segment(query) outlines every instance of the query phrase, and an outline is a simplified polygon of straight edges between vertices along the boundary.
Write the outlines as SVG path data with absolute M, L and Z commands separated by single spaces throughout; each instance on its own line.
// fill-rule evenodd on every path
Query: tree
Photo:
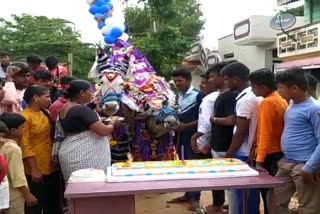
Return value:
M 289 13 L 295 16 L 304 16 L 304 5 L 294 8 L 287 9 L 285 12 Z
M 196 0 L 141 0 L 143 7 L 130 7 L 125 10 L 126 22 L 128 26 L 128 32 L 131 36 L 133 44 L 139 48 L 142 53 L 146 55 L 155 69 L 157 70 L 158 74 L 169 78 L 171 72 L 175 67 L 180 66 L 185 54 L 189 49 L 192 43 L 199 39 L 198 36 L 203 27 L 204 22 L 201 18 L 202 14 L 200 7 Z
M 300 16 L 304 16 L 304 5 L 294 8 L 288 9 L 286 12 L 293 14 L 291 15 Z
M 9 21 L 4 19 L 0 19 L 0 48 L 11 53 L 14 59 L 18 60 L 25 59 L 27 55 L 32 53 L 37 54 L 43 58 L 52 55 L 58 57 L 60 61 L 67 62 L 68 53 L 73 53 L 74 59 L 74 75 L 82 78 L 86 78 L 89 69 L 94 59 L 94 49 L 92 44 L 86 44 L 81 42 L 80 38 L 80 34 L 76 31 L 73 23 L 63 19 L 55 18 L 50 19 L 50 18 L 43 16 L 33 16 L 24 14 L 20 16 L 13 15 L 13 21 Z

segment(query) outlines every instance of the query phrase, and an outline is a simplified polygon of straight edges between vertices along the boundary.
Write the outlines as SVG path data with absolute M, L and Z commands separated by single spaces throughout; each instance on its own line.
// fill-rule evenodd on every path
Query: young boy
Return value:
M 212 84 L 209 83 L 209 78 L 208 71 L 207 73 L 202 75 L 201 78 L 202 78 L 200 86 L 200 90 L 204 93 L 205 97 L 204 97 L 199 109 L 198 125 L 197 132 L 192 136 L 191 140 L 191 144 L 192 150 L 196 153 L 200 153 L 207 154 L 211 153 L 211 148 L 210 144 L 211 136 L 211 127 L 210 118 L 209 116 L 213 115 L 213 108 L 215 101 L 219 94 L 219 92 L 215 91 L 215 89 Z
M 40 63 L 42 63 L 42 59 L 37 55 L 35 54 L 31 54 L 26 57 L 26 59 L 27 63 L 30 70 L 30 72 L 29 85 L 33 85 L 35 82 L 34 76 L 37 70 L 46 70 L 47 68 Z
M 68 71 L 66 67 L 62 66 L 59 65 L 59 61 L 56 57 L 52 56 L 50 56 L 45 59 L 45 63 L 48 69 L 53 77 L 54 87 L 59 88 L 60 88 L 60 82 L 62 77 L 67 76 L 68 76 Z
M 281 140 L 281 147 L 284 154 L 284 158 L 280 160 L 278 164 L 279 168 L 275 178 L 285 181 L 285 185 L 275 189 L 276 214 L 289 214 L 288 205 L 293 194 L 297 192 L 300 208 L 300 212 L 306 214 L 313 214 L 320 213 L 320 205 L 319 201 L 320 195 L 320 184 L 319 180 L 320 176 L 320 117 L 318 113 L 320 110 L 320 105 L 314 98 L 310 98 L 308 91 L 308 81 L 303 69 L 299 68 L 294 68 L 281 73 L 277 77 L 278 87 L 287 94 L 292 101 L 284 116 L 284 128 Z
M 264 98 L 259 105 L 258 114 L 258 123 L 256 136 L 257 136 L 257 148 L 255 153 L 256 159 L 256 168 L 267 172 L 274 177 L 278 170 L 277 163 L 283 156 L 280 144 L 282 134 L 284 126 L 283 117 L 288 106 L 287 101 L 282 98 L 276 91 L 276 83 L 274 75 L 270 70 L 265 68 L 252 72 L 249 77 L 253 92 L 257 96 Z M 265 214 L 268 214 L 267 197 L 267 193 L 268 189 L 261 189 L 261 193 L 264 203 Z
M 253 94 L 252 89 L 249 85 L 249 75 L 250 71 L 248 67 L 241 63 L 236 62 L 230 64 L 223 68 L 221 72 L 226 83 L 230 90 L 235 90 L 240 92 L 236 98 L 235 117 L 235 129 L 231 144 L 226 154 L 226 158 L 236 158 L 244 161 L 248 161 L 252 145 L 256 134 L 257 118 L 257 111 L 261 99 L 257 97 Z M 229 206 L 229 213 L 234 214 L 243 214 L 243 209 L 242 204 L 238 205 L 242 200 L 242 191 L 237 191 L 233 190 L 228 192 Z M 254 214 L 259 213 L 259 192 L 256 190 L 251 190 L 249 196 L 249 205 L 248 214 Z
M 34 80 L 35 80 L 34 84 L 37 85 L 43 86 L 49 89 L 50 91 L 50 98 L 52 103 L 56 101 L 58 98 L 63 96 L 63 93 L 55 87 L 53 87 L 53 77 L 49 71 L 45 70 L 36 70 L 34 76 Z
M 28 188 L 27 181 L 24 172 L 24 168 L 22 158 L 22 153 L 21 149 L 17 144 L 21 135 L 23 131 L 23 126 L 25 119 L 21 115 L 14 113 L 4 113 L 0 115 L 0 119 L 8 128 L 8 133 L 0 133 L 0 134 L 4 134 L 7 138 L 0 142 L 0 154 L 4 156 L 8 163 L 8 177 L 10 192 L 10 208 L 4 214 L 24 214 L 24 206 L 26 201 L 27 206 L 32 206 L 37 204 L 37 200 L 30 192 Z
M 220 93 L 215 102 L 213 106 L 213 110 L 214 114 L 209 118 L 212 124 L 211 129 L 211 142 L 212 154 L 213 158 L 221 158 L 225 157 L 227 151 L 231 143 L 232 138 L 233 134 L 234 125 L 233 118 L 235 105 L 236 101 L 235 100 L 238 94 L 238 91 L 229 90 L 224 82 L 223 77 L 221 73 L 222 69 L 227 66 L 230 62 L 222 62 L 217 64 L 210 70 L 209 77 L 210 81 Z M 225 201 L 225 192 L 222 190 L 213 191 L 213 205 L 207 208 L 207 213 L 222 213 L 222 208 Z
M 309 74 L 305 75 L 307 76 L 308 82 L 308 92 L 309 96 L 310 96 L 317 100 L 318 99 L 316 94 L 317 90 L 318 80 L 313 75 Z
M 5 79 L 8 66 L 10 65 L 10 57 L 9 53 L 1 51 L 0 52 L 0 79 Z

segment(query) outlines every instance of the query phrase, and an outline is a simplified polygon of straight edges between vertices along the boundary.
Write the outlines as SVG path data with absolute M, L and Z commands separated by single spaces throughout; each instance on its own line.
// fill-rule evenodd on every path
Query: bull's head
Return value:
M 117 72 L 111 71 L 107 71 L 101 76 L 100 80 L 101 94 L 101 106 L 103 111 L 106 116 L 112 116 L 116 114 L 119 111 L 123 92 L 123 82 L 124 82 L 121 74 Z

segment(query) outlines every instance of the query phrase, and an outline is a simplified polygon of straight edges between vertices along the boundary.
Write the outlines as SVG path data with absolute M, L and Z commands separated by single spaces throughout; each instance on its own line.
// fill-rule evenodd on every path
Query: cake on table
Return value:
M 100 182 L 104 182 L 106 179 L 104 170 L 96 169 L 80 169 L 82 170 L 78 170 L 72 173 L 68 181 L 68 183 L 83 183 Z
M 141 162 L 125 162 L 115 163 L 107 170 L 107 182 L 120 182 L 143 181 L 164 180 L 187 179 L 216 178 L 246 177 L 247 176 L 258 176 L 259 174 L 257 171 L 249 167 L 249 165 L 237 159 L 218 158 L 216 159 L 190 160 L 159 161 Z

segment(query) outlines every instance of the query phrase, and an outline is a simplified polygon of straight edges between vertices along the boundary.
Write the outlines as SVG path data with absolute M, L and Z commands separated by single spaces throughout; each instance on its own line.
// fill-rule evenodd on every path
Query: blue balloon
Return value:
M 107 5 L 103 5 L 101 6 L 99 11 L 101 12 L 99 13 L 105 14 L 109 12 L 110 10 L 110 9 L 109 5 L 105 4 Z
M 105 25 L 105 23 L 104 22 L 100 22 L 98 25 L 98 28 L 101 30 Z
M 100 13 L 98 13 L 94 15 L 95 20 L 97 20 L 104 15 Z
M 104 37 L 104 41 L 108 44 L 111 44 L 115 43 L 116 39 L 116 38 L 111 35 L 107 35 Z
M 94 15 L 98 13 L 102 13 L 99 11 L 101 11 L 100 7 L 96 5 L 91 5 L 89 11 L 90 13 Z
M 110 3 L 111 0 L 105 0 L 105 3 Z
M 115 38 L 116 38 L 120 37 L 123 33 L 123 32 L 120 28 L 116 27 L 115 27 L 111 30 L 110 35 Z
M 106 5 L 111 9 L 113 9 L 113 4 L 109 1 L 110 2 L 106 2 L 105 5 Z
M 105 0 L 95 0 L 95 5 L 100 6 L 101 6 L 105 4 Z

